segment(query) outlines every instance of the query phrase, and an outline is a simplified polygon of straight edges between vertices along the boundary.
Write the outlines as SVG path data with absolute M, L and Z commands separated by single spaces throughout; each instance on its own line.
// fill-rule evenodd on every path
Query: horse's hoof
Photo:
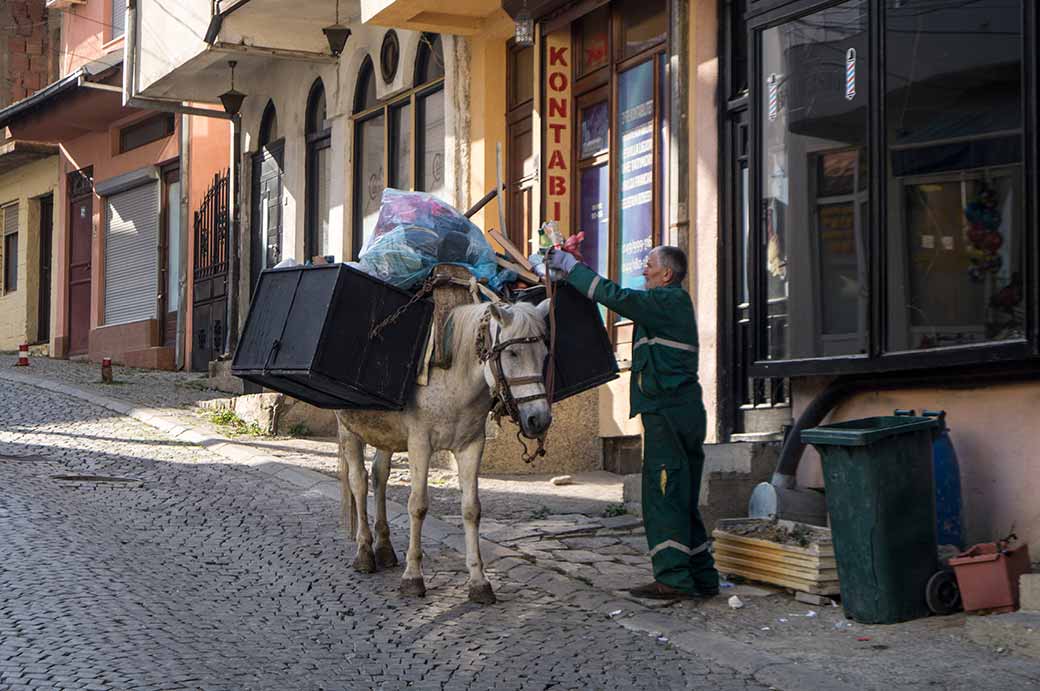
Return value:
M 398 559 L 394 550 L 390 542 L 385 544 L 377 545 L 375 549 L 375 558 L 376 564 L 379 569 L 390 569 L 398 566 Z
M 356 557 L 352 565 L 357 572 L 369 574 L 377 571 L 376 561 L 373 553 L 371 547 L 363 546 L 359 546 Z
M 401 580 L 400 590 L 403 595 L 419 597 L 425 597 L 426 593 L 426 588 L 423 578 L 410 578 Z
M 484 583 L 477 585 L 470 585 L 468 597 L 471 602 L 483 605 L 489 605 L 497 603 L 497 599 L 490 583 Z

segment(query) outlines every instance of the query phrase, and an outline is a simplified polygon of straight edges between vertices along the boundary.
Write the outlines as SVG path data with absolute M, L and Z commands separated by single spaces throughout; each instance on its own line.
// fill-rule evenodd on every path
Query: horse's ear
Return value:
M 492 316 L 501 326 L 505 327 L 509 325 L 513 318 L 513 314 L 507 305 L 496 303 L 491 303 L 489 309 Z
M 548 318 L 550 309 L 550 299 L 545 299 L 539 303 L 536 308 L 540 317 L 544 320 Z

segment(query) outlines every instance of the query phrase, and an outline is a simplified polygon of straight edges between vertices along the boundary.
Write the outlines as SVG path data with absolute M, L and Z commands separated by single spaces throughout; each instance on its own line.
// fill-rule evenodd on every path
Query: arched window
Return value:
M 415 67 L 414 84 L 419 85 L 428 83 L 444 77 L 444 61 L 442 40 L 439 34 L 424 33 L 420 40 Z
M 444 58 L 441 37 L 435 34 L 424 33 L 421 38 L 416 63 L 416 128 L 417 134 L 416 189 L 442 195 L 445 190 L 444 152 L 445 146 Z
M 304 259 L 330 255 L 328 231 L 330 207 L 329 195 L 331 171 L 331 128 L 327 120 L 326 99 L 323 83 L 319 77 L 312 86 L 308 98 L 306 116 L 306 211 L 305 215 L 306 223 Z
M 276 111 L 273 101 L 269 101 L 263 113 L 259 132 L 259 144 L 258 149 L 267 146 L 281 137 L 278 127 L 278 123 Z
M 354 232 L 353 253 L 356 258 L 364 242 L 373 233 L 378 215 L 382 191 L 386 185 L 385 178 L 385 128 L 386 116 L 384 108 L 379 105 L 376 98 L 375 75 L 371 58 L 366 58 L 362 65 L 357 83 L 355 101 L 354 156 L 355 164 L 354 187 Z
M 377 101 L 376 85 L 377 73 L 370 58 L 366 58 L 359 72 L 354 101 L 355 138 L 354 143 L 354 238 L 353 249 L 355 257 L 375 228 L 383 189 L 389 186 L 398 189 L 427 191 L 442 197 L 445 192 L 444 157 L 444 63 L 441 37 L 436 34 L 422 34 L 413 74 L 415 78 L 412 89 L 384 102 Z

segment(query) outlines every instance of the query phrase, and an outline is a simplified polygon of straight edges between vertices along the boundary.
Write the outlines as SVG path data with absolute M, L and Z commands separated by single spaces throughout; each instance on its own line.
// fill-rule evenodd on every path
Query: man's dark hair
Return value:
M 663 245 L 653 249 L 658 255 L 660 263 L 663 267 L 671 269 L 673 276 L 673 284 L 681 283 L 687 273 L 687 255 L 682 249 L 672 246 Z

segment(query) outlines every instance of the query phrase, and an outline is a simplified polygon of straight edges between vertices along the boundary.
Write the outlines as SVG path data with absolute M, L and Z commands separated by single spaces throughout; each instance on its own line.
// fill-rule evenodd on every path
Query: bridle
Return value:
M 523 460 L 528 463 L 536 457 L 545 456 L 544 435 L 534 438 L 530 437 L 525 433 L 520 417 L 519 405 L 526 403 L 549 398 L 547 391 L 518 398 L 513 395 L 512 386 L 543 383 L 543 375 L 539 374 L 514 377 L 506 377 L 502 369 L 501 360 L 502 353 L 511 345 L 530 344 L 546 341 L 540 336 L 519 337 L 501 341 L 497 339 L 500 332 L 493 335 L 491 329 L 491 314 L 490 309 L 482 316 L 478 330 L 477 343 L 477 351 L 480 362 L 489 364 L 494 382 L 493 396 L 495 403 L 492 411 L 497 421 L 505 414 L 518 426 L 517 438 L 524 447 Z M 534 456 L 530 454 L 521 436 L 537 441 L 537 446 Z

